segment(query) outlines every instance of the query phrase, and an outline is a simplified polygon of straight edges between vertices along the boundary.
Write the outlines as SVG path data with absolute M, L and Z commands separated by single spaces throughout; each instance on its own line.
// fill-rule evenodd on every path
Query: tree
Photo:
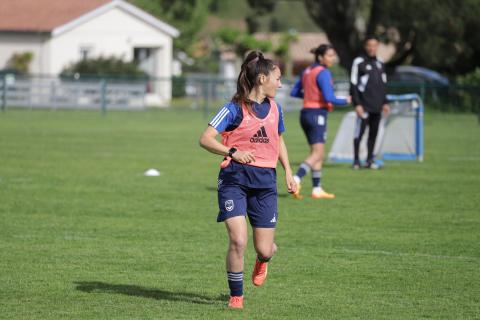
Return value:
M 397 52 L 389 63 L 391 67 L 407 62 L 441 71 L 452 75 L 465 73 L 480 65 L 480 35 L 476 30 L 480 30 L 480 2 L 475 0 L 465 0 L 461 1 L 447 0 L 442 1 L 428 0 L 417 1 L 413 0 L 396 1 L 390 0 L 373 0 L 369 1 L 355 0 L 304 0 L 307 10 L 312 18 L 327 34 L 330 40 L 335 47 L 340 58 L 340 62 L 343 67 L 350 69 L 353 59 L 361 51 L 363 37 L 367 34 L 374 34 L 380 37 L 382 41 L 394 44 Z
M 340 64 L 344 67 L 350 69 L 353 60 L 357 54 L 361 43 L 362 34 L 360 28 L 355 23 L 359 14 L 361 6 L 360 0 L 327 0 L 323 1 L 309 0 L 305 0 L 305 5 L 309 14 L 318 26 L 324 30 L 335 48 L 340 59 Z
M 272 43 L 267 40 L 258 40 L 253 36 L 249 34 L 236 29 L 230 28 L 222 28 L 217 32 L 217 36 L 224 45 L 230 46 L 235 53 L 240 57 L 244 57 L 247 52 L 251 50 L 258 49 L 264 52 L 272 51 Z
M 253 33 L 257 32 L 260 26 L 259 17 L 267 15 L 271 13 L 275 9 L 276 1 L 274 0 L 247 0 L 248 4 L 252 11 L 245 19 L 248 29 L 248 33 Z
M 274 49 L 274 53 L 276 57 L 285 64 L 284 73 L 285 71 L 285 76 L 290 77 L 292 72 L 292 63 L 290 55 L 290 47 L 291 43 L 297 40 L 298 36 L 296 32 L 290 31 L 292 32 L 287 32 L 282 34 L 281 36 L 279 45 Z
M 171 24 L 180 30 L 181 34 L 178 38 L 173 41 L 176 48 L 191 54 L 192 46 L 197 42 L 199 33 L 205 24 L 208 16 L 209 9 L 212 4 L 212 0 L 184 0 L 180 1 L 172 0 L 129 0 L 132 2 L 157 17 Z
M 8 62 L 8 66 L 17 71 L 21 73 L 28 73 L 30 64 L 33 59 L 33 53 L 31 52 L 25 52 L 21 53 L 16 53 L 12 55 Z

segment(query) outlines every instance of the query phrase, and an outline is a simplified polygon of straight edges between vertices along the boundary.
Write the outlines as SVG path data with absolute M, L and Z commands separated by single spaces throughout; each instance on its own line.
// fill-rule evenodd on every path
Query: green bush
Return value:
M 186 95 L 186 78 L 182 76 L 176 76 L 172 77 L 172 97 L 176 98 L 183 97 Z
M 480 115 L 480 68 L 476 68 L 474 71 L 466 75 L 457 77 L 458 90 L 457 88 L 458 100 L 460 105 L 464 111 L 476 113 Z
M 28 73 L 30 64 L 33 59 L 33 53 L 31 52 L 25 52 L 21 53 L 16 53 L 12 55 L 8 62 L 8 66 L 12 69 L 20 73 Z
M 101 57 L 90 59 L 85 59 L 72 64 L 64 69 L 61 74 L 62 77 L 72 77 L 76 75 L 99 76 L 105 77 L 108 76 L 142 78 L 147 76 L 145 72 L 139 69 L 137 63 L 134 61 L 130 62 L 126 62 L 119 58 L 113 56 L 109 57 Z
M 465 75 L 457 77 L 457 84 L 464 86 L 475 86 L 480 87 L 480 68 L 477 67 L 474 71 Z

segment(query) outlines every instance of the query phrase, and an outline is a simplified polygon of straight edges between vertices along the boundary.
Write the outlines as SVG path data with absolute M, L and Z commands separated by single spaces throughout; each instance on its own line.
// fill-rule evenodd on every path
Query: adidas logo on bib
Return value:
M 262 126 L 257 132 L 257 133 L 253 135 L 254 136 L 250 138 L 250 142 L 253 143 L 269 143 L 269 139 L 268 137 L 264 126 Z

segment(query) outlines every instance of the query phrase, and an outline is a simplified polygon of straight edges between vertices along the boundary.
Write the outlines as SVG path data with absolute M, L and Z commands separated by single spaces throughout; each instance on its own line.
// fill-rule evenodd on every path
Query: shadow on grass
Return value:
M 186 292 L 175 292 L 158 289 L 144 287 L 136 285 L 112 284 L 95 281 L 81 281 L 77 282 L 74 282 L 77 290 L 89 293 L 95 292 L 121 294 L 138 297 L 141 297 L 159 300 L 163 300 L 187 302 L 197 304 L 214 304 L 227 301 L 228 299 L 228 295 L 220 295 L 215 298 L 199 294 Z

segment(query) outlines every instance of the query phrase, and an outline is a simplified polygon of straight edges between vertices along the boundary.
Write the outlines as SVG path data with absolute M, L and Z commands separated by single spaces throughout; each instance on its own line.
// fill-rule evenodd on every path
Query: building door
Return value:
M 157 48 L 146 48 L 138 47 L 134 49 L 134 60 L 137 62 L 139 69 L 145 72 L 152 77 L 157 77 L 156 66 L 156 62 Z

